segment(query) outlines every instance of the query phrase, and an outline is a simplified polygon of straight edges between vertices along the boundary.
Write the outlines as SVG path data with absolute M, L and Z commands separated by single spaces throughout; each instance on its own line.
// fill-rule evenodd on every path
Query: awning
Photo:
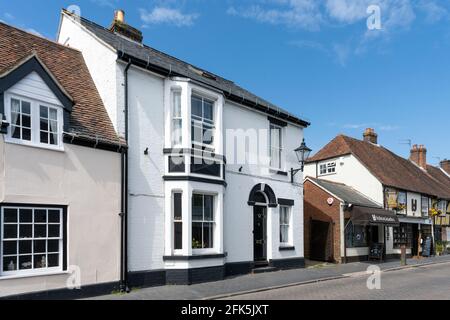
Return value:
M 395 213 L 381 208 L 377 208 L 357 206 L 353 206 L 352 209 L 347 213 L 350 213 L 350 219 L 353 224 L 362 225 L 374 225 L 395 226 L 399 226 L 399 219 Z

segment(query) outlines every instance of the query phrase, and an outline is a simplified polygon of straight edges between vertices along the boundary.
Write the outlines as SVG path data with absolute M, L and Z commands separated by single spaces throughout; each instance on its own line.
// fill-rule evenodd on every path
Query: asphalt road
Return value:
M 411 300 L 415 299 L 424 300 L 450 300 L 450 264 L 439 264 L 437 265 L 425 266 L 397 271 L 386 272 L 382 272 L 380 279 L 381 289 L 369 290 L 367 286 L 369 275 L 363 274 L 355 275 L 350 278 L 329 281 L 284 288 L 236 296 L 226 299 L 235 300 Z

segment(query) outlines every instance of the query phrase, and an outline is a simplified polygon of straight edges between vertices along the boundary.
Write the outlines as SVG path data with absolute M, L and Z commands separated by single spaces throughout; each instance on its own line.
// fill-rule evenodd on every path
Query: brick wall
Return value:
M 310 244 L 311 220 L 315 220 L 332 223 L 331 232 L 334 233 L 329 235 L 329 239 L 333 241 L 333 246 L 332 250 L 333 252 L 334 262 L 341 263 L 340 246 L 340 201 L 334 198 L 334 203 L 330 206 L 326 200 L 332 196 L 309 181 L 306 181 L 304 185 L 304 232 L 305 254 L 306 259 L 310 257 Z

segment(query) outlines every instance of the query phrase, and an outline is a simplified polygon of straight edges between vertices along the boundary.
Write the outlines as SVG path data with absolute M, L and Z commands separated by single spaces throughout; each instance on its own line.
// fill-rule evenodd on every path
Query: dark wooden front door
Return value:
M 266 213 L 267 211 L 265 207 L 254 207 L 254 227 L 253 231 L 254 241 L 254 259 L 255 263 L 259 264 L 263 263 L 267 263 L 267 217 Z
M 330 236 L 330 223 L 321 221 L 311 220 L 311 226 L 310 233 L 311 231 L 310 240 L 310 259 L 320 261 L 330 261 L 332 258 L 332 248 L 330 248 L 331 241 Z

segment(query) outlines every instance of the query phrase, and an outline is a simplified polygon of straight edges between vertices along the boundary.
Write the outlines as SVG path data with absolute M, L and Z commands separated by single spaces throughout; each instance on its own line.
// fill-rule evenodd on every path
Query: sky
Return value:
M 126 0 L 102 0 L 64 1 L 0 0 L 0 20 L 7 23 L 51 39 L 56 37 L 61 9 L 74 5 L 80 8 L 82 16 L 104 26 L 110 26 L 114 10 L 120 8 L 125 10 L 127 23 L 143 31 L 145 44 L 233 81 L 256 94 L 312 123 L 305 132 L 306 144 L 316 152 L 339 133 L 361 138 L 365 128 L 373 127 L 379 135 L 379 143 L 401 156 L 409 157 L 409 144 L 424 144 L 428 150 L 428 163 L 436 164 L 450 155 L 450 0 Z

